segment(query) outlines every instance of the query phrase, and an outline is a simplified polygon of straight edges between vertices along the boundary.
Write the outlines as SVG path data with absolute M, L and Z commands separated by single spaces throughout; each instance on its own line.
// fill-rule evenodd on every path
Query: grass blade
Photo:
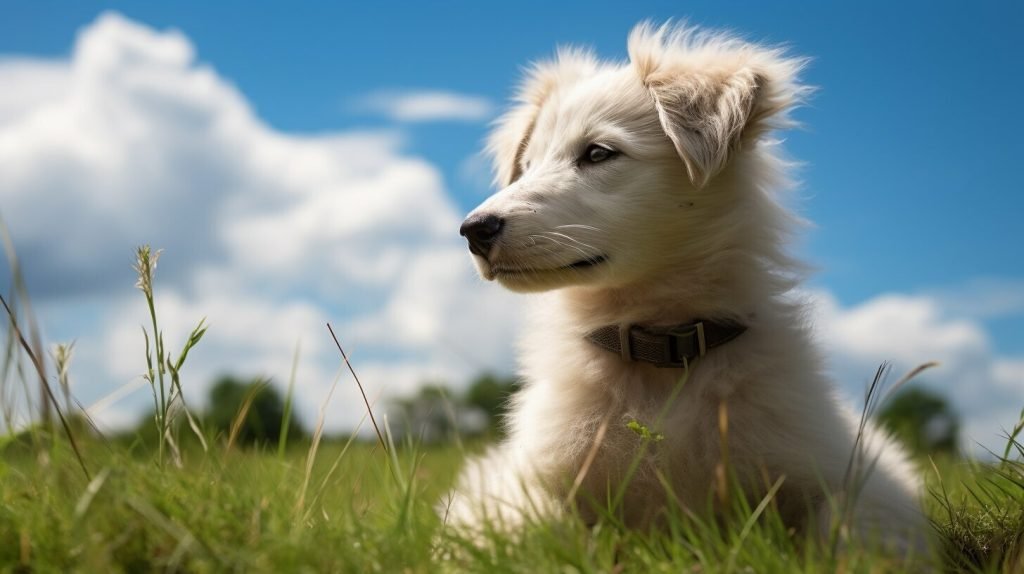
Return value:
M 70 427 L 45 376 L 45 372 L 40 360 L 24 337 L 6 300 L 0 294 L 0 301 L 6 311 L 10 321 L 10 325 L 36 369 L 41 379 L 43 388 L 51 401 L 71 445 L 76 458 L 87 479 L 91 481 L 91 475 L 80 452 L 78 444 Z
M 375 431 L 383 449 L 388 453 L 388 447 L 373 414 L 372 409 L 365 392 L 364 388 L 357 375 L 332 328 L 328 322 L 327 327 L 337 347 L 343 358 L 345 363 L 356 382 L 365 404 Z
M 291 416 L 293 405 L 295 383 L 301 345 L 297 342 L 296 346 L 285 400 L 279 437 L 278 452 L 278 457 L 283 459 L 289 432 L 289 426 L 291 422 Z

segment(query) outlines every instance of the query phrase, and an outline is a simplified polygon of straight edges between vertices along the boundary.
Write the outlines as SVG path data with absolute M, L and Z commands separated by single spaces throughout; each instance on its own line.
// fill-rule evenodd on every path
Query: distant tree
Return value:
M 459 414 L 462 410 L 458 400 L 444 385 L 436 382 L 422 386 L 416 394 L 410 397 L 392 400 L 392 411 L 389 417 L 389 423 L 398 437 L 411 437 L 415 440 L 427 443 L 447 442 L 453 440 L 458 426 Z
M 389 421 L 392 430 L 398 437 L 409 437 L 425 443 L 436 443 L 453 441 L 459 436 L 468 437 L 487 433 L 501 434 L 500 418 L 506 409 L 509 396 L 520 386 L 516 378 L 500 377 L 489 373 L 478 376 L 463 394 L 454 393 L 443 384 L 435 382 L 422 386 L 415 395 L 392 400 Z
M 520 388 L 522 382 L 514 377 L 502 377 L 489 373 L 484 373 L 475 379 L 465 393 L 465 402 L 467 406 L 479 408 L 487 415 L 489 429 L 500 434 L 502 429 L 501 419 L 507 410 L 510 396 Z
M 936 453 L 946 453 L 953 454 L 957 452 L 959 437 L 959 418 L 945 398 L 934 392 L 919 386 L 908 386 L 898 392 L 887 401 L 878 415 L 879 422 L 899 439 L 915 454 L 924 455 Z
M 208 427 L 226 435 L 230 432 L 231 427 L 246 401 L 251 397 L 251 403 L 235 440 L 240 444 L 268 443 L 276 444 L 281 433 L 284 413 L 284 401 L 280 393 L 274 386 L 258 381 L 244 382 L 229 375 L 218 380 L 210 390 L 205 420 Z M 304 433 L 293 410 L 290 420 L 288 438 L 300 438 Z

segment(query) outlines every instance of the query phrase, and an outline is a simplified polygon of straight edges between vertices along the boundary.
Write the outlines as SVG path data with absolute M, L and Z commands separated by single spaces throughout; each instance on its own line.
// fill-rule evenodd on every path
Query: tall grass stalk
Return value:
M 200 320 L 187 339 L 177 360 L 173 361 L 166 351 L 163 334 L 159 327 L 154 300 L 153 284 L 156 267 L 162 250 L 152 251 L 149 245 L 137 247 L 135 268 L 138 278 L 136 285 L 144 294 L 149 312 L 152 332 L 152 345 L 149 332 L 143 327 L 147 368 L 144 378 L 151 386 L 154 398 L 155 420 L 158 432 L 158 463 L 163 467 L 166 449 L 172 453 L 174 465 L 181 466 L 180 453 L 173 430 L 174 419 L 179 409 L 184 413 L 191 429 L 198 438 L 204 450 L 208 449 L 202 430 L 187 407 L 180 381 L 180 373 L 191 349 L 197 345 L 207 330 L 204 319 Z
M 664 420 L 674 405 L 676 400 L 688 381 L 690 374 L 690 366 L 688 362 L 684 367 L 683 373 L 678 379 L 658 413 L 651 427 L 656 431 L 652 434 L 649 430 L 645 437 L 641 432 L 641 444 L 638 452 L 627 469 L 623 479 L 616 489 L 608 510 L 614 512 L 621 508 L 622 503 L 627 493 L 629 484 L 633 479 L 650 448 L 651 444 L 658 441 L 658 436 Z M 641 422 L 641 428 L 645 428 Z
M 70 372 L 75 342 L 67 344 L 63 343 L 55 345 L 51 355 L 57 371 L 58 383 L 63 394 L 65 413 L 75 412 L 90 428 L 98 437 L 105 438 L 104 434 L 95 422 L 89 411 L 71 392 Z
M 21 307 L 24 311 L 23 316 L 27 324 L 27 338 L 23 332 L 19 337 L 23 344 L 32 341 L 30 347 L 36 357 L 42 357 L 44 352 L 39 328 L 32 310 L 27 286 L 21 271 L 20 261 L 18 257 L 6 222 L 0 217 L 0 233 L 12 278 L 12 287 L 10 298 L 13 305 L 6 308 L 13 322 L 17 319 L 12 308 Z M 49 383 L 46 374 L 46 364 L 40 360 L 34 367 L 39 377 L 39 398 L 40 418 L 44 425 L 52 425 L 51 409 L 52 393 L 48 392 Z M 28 392 L 27 380 L 23 375 L 21 378 L 26 387 L 26 403 L 31 413 L 31 393 Z M 11 345 L 8 350 L 13 350 L 13 337 L 9 337 Z
M 86 465 L 74 435 L 46 377 L 42 361 L 29 344 L 18 325 L 14 315 L 6 300 L 0 294 L 0 302 L 8 314 L 11 329 L 28 355 L 40 378 L 45 395 L 52 403 L 79 464 L 87 479 L 91 481 L 91 475 Z
M 1019 451 L 1020 447 L 1020 444 L 1017 440 L 1018 438 L 1024 430 L 1024 409 L 1022 409 L 1017 422 L 1007 436 L 1007 442 L 1001 459 L 1005 464 L 1005 461 L 1009 460 L 1011 452 L 1015 446 Z
M 294 516 L 297 517 L 302 513 L 305 507 L 308 488 L 312 475 L 313 469 L 320 443 L 322 438 L 325 421 L 326 409 L 333 395 L 341 375 L 340 370 L 332 382 L 332 383 L 327 395 L 321 405 L 316 426 L 313 433 L 310 446 L 307 452 L 305 467 L 305 472 L 298 496 L 294 508 Z
M 332 338 L 347 368 L 352 375 L 360 392 L 367 410 L 370 420 L 378 438 L 379 443 L 385 454 L 385 458 L 388 462 L 388 466 L 396 483 L 403 484 L 399 476 L 396 472 L 397 464 L 397 458 L 393 458 L 393 445 L 388 434 L 389 440 L 386 440 L 379 427 L 374 416 L 371 404 L 366 394 L 363 386 L 347 355 L 343 349 L 330 323 L 327 323 L 327 327 Z M 384 429 L 390 433 L 390 429 Z
M 258 380 L 249 389 L 243 399 L 242 403 L 237 412 L 233 420 L 229 430 L 229 434 L 226 446 L 226 451 L 230 451 L 234 444 L 251 407 L 257 395 L 265 389 L 270 384 L 264 380 Z
M 286 394 L 281 423 L 281 430 L 279 434 L 278 457 L 283 459 L 291 422 L 291 416 L 293 407 L 294 393 L 294 389 L 300 352 L 301 344 L 297 342 L 296 346 Z
M 332 477 L 338 469 L 341 461 L 349 450 L 357 438 L 367 416 L 364 414 L 355 428 L 352 432 L 339 453 L 322 479 L 319 487 L 317 491 L 309 502 L 309 507 L 306 511 L 303 517 L 303 522 L 309 522 L 315 504 L 319 501 L 327 487 Z
M 13 327 L 17 322 L 17 310 L 19 306 L 24 310 L 23 316 L 28 318 L 30 334 L 28 338 L 37 344 L 32 348 L 36 356 L 42 356 L 42 349 L 38 342 L 38 329 L 33 317 L 29 301 L 28 291 L 21 271 L 20 262 L 7 226 L 4 220 L 0 217 L 0 235 L 13 282 L 9 294 L 10 305 L 6 307 L 11 320 L 8 327 L 2 376 L 0 382 L 6 394 L 3 409 L 9 433 L 13 434 L 16 426 L 17 409 L 15 396 L 16 390 L 9 387 L 12 371 L 16 372 L 21 384 L 27 412 L 30 418 L 33 407 L 33 394 L 30 389 L 28 376 L 21 361 L 21 354 L 18 350 L 26 338 L 17 334 Z M 32 365 L 40 377 L 38 395 L 43 424 L 51 424 L 48 408 L 48 396 L 46 392 L 45 364 Z M 37 433 L 33 429 L 32 436 L 34 440 L 38 440 Z
M 859 423 L 853 446 L 844 476 L 842 493 L 833 501 L 835 512 L 830 534 L 832 557 L 838 556 L 841 546 L 850 536 L 857 501 L 878 461 L 879 453 L 869 456 L 864 440 L 870 424 L 875 415 L 890 398 L 911 380 L 926 370 L 938 365 L 937 361 L 925 363 L 911 370 L 890 386 L 886 384 L 892 366 L 887 362 L 883 362 L 878 368 L 871 382 L 866 389 Z
M 363 386 L 349 360 L 330 324 L 331 323 L 327 323 L 327 327 L 335 344 L 339 351 L 348 369 L 353 376 L 362 396 L 373 426 L 381 446 L 387 454 L 388 450 L 388 446 L 382 434 L 373 414 L 372 409 L 367 397 Z
M 62 392 L 66 411 L 70 412 L 73 407 L 70 389 L 70 365 L 75 343 L 67 344 L 58 344 L 53 348 L 52 357 L 57 369 L 58 383 Z

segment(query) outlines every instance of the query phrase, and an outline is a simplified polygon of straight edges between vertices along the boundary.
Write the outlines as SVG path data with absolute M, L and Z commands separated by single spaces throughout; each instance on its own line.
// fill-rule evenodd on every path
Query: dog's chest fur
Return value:
M 689 508 L 704 508 L 722 458 L 720 422 L 727 422 L 730 401 L 741 400 L 748 390 L 713 358 L 698 361 L 691 369 L 660 369 L 647 364 L 628 362 L 584 340 L 576 331 L 538 326 L 524 344 L 522 361 L 526 368 L 527 385 L 515 400 L 510 418 L 512 439 L 524 458 L 542 471 L 541 481 L 552 491 L 564 496 L 576 480 L 582 481 L 577 492 L 578 507 L 586 518 L 592 503 L 601 504 L 626 484 L 622 506 L 628 522 L 647 523 L 666 502 L 668 485 L 678 502 Z M 746 452 L 733 452 L 734 463 L 747 464 Z M 594 451 L 595 438 L 604 435 L 599 448 Z M 639 509 L 632 517 L 630 509 Z
M 576 498 L 584 517 L 594 501 L 601 505 L 623 485 L 628 485 L 621 508 L 628 523 L 648 524 L 667 503 L 679 504 L 690 510 L 706 510 L 724 469 L 743 484 L 749 496 L 760 497 L 779 476 L 786 475 L 786 486 L 778 498 L 818 497 L 822 476 L 836 474 L 834 444 L 851 440 L 848 421 L 839 416 L 834 397 L 818 368 L 819 361 L 808 334 L 796 319 L 797 308 L 785 303 L 759 305 L 750 316 L 747 333 L 692 363 L 689 369 L 661 369 L 645 363 L 629 362 L 585 340 L 583 334 L 609 318 L 594 315 L 584 322 L 563 296 L 539 300 L 521 343 L 521 360 L 526 386 L 514 400 L 510 417 L 510 442 L 524 460 L 538 470 L 547 489 L 564 498 L 586 465 Z M 629 425 L 633 421 L 651 431 L 653 438 L 646 440 Z M 587 460 L 603 425 L 604 438 L 588 466 Z

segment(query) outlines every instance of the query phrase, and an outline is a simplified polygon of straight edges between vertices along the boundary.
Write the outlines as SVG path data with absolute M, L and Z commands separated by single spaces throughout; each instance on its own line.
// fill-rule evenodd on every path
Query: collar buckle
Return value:
M 630 338 L 631 325 L 623 324 L 618 326 L 619 347 L 621 356 L 623 360 L 628 362 L 633 360 L 632 349 Z
M 688 347 L 695 352 L 696 357 L 705 357 L 707 350 L 707 344 L 705 335 L 704 324 L 701 320 L 692 324 L 674 327 L 665 333 L 669 336 L 671 343 L 670 353 L 673 362 L 684 363 L 690 353 L 685 350 Z

